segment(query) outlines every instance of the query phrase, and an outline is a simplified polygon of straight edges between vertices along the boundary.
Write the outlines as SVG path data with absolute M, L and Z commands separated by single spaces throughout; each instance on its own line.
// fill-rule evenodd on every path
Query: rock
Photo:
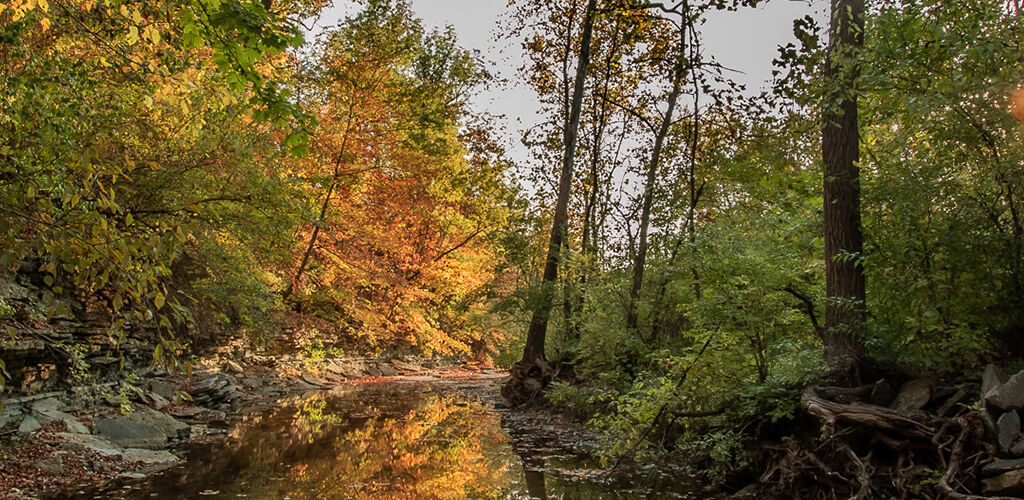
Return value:
M 995 387 L 1007 382 L 1009 377 L 998 367 L 996 365 L 989 363 L 986 367 L 983 373 L 981 391 L 981 398 L 978 405 L 983 407 L 985 395 Z
M 1019 495 L 1024 494 L 1024 470 L 1013 470 L 982 481 L 983 487 L 983 493 L 987 495 Z
M 90 429 L 80 422 L 73 416 L 57 410 L 52 410 L 40 413 L 39 420 L 43 423 L 47 423 L 56 421 L 63 423 L 69 432 L 81 434 L 90 434 Z
M 157 410 L 161 410 L 166 407 L 170 405 L 170 401 L 159 395 L 153 392 L 148 392 L 144 394 L 148 404 Z
M 917 379 L 904 383 L 890 407 L 891 408 L 898 411 L 906 411 L 919 410 L 925 406 L 932 398 L 934 391 L 934 386 L 929 380 L 923 379 Z
M 164 450 L 153 450 L 133 448 L 126 448 L 121 453 L 121 459 L 132 462 L 142 462 L 148 464 L 165 464 L 178 462 L 180 460 L 176 455 Z
M 1021 421 L 1017 412 L 1012 410 L 1003 414 L 997 421 L 997 440 L 1000 449 L 1004 452 L 1009 452 L 1011 445 L 1021 437 Z
M 391 377 L 399 375 L 399 371 L 391 364 L 383 363 L 378 366 L 383 376 Z
M 39 421 L 34 417 L 32 415 L 28 415 L 23 419 L 19 425 L 18 430 L 18 434 L 25 435 L 30 434 L 40 429 L 41 425 Z
M 104 456 L 113 456 L 120 455 L 122 451 L 121 448 L 108 441 L 97 436 L 68 433 L 56 433 L 55 435 L 63 449 L 75 451 L 87 450 L 92 451 Z
M 100 436 L 121 447 L 132 447 L 153 449 L 162 447 L 167 444 L 168 436 L 161 428 L 151 425 L 134 421 L 126 417 L 120 417 L 104 418 L 98 419 L 95 424 L 95 433 Z
M 886 380 L 882 380 L 873 387 L 870 397 L 870 401 L 873 405 L 888 407 L 892 404 L 897 394 L 894 388 Z
M 117 478 L 124 479 L 133 480 L 137 480 L 144 479 L 148 476 L 142 473 L 136 472 L 125 472 L 118 474 Z
M 313 374 L 309 372 L 303 372 L 301 375 L 301 379 L 307 383 L 313 385 L 313 386 L 326 387 L 330 386 L 331 384 Z
M 370 364 L 363 370 L 367 375 L 375 377 L 379 377 L 383 375 L 382 371 L 374 364 Z
M 1024 371 L 1022 371 L 1012 377 L 1005 383 L 996 385 L 986 392 L 983 400 L 988 404 L 1004 410 L 1014 410 L 1024 408 Z
M 239 374 L 243 373 L 244 369 L 240 365 L 233 361 L 228 360 L 225 364 L 225 368 L 230 371 Z
M 160 429 L 166 437 L 166 439 L 175 439 L 189 436 L 190 428 L 188 425 L 178 421 L 172 417 L 164 413 L 150 409 L 142 409 L 131 414 L 126 417 L 129 420 L 140 424 L 154 427 Z
M 14 281 L 5 278 L 5 279 L 0 280 L 0 297 L 7 299 L 20 300 L 29 299 L 30 295 L 30 291 Z
M 1010 450 L 1010 454 L 1017 457 L 1024 457 L 1024 440 L 1020 440 L 1011 446 Z
M 177 388 L 175 385 L 159 380 L 152 380 L 149 385 L 149 390 L 154 394 L 158 395 L 167 400 L 173 400 L 177 392 Z
M 190 418 L 195 416 L 207 410 L 201 407 L 191 407 L 189 408 L 180 408 L 172 411 L 171 415 L 178 418 Z
M 421 366 L 399 359 L 391 359 L 391 364 L 400 371 L 416 373 L 424 370 Z
M 63 402 L 56 398 L 48 398 L 33 402 L 31 405 L 32 412 L 42 413 L 59 410 L 65 406 Z
M 961 389 L 955 393 L 937 410 L 936 414 L 941 417 L 946 415 L 953 407 L 967 396 L 967 393 Z
M 231 377 L 223 374 L 218 374 L 205 379 L 193 389 L 190 392 L 195 402 L 211 406 L 215 406 L 221 404 L 231 403 L 239 398 L 241 394 Z
M 1014 470 L 1024 469 L 1024 459 L 1015 459 L 1013 460 L 998 460 L 985 465 L 982 469 L 982 473 L 986 476 L 991 476 L 1000 474 Z
M 750 484 L 727 498 L 741 500 L 756 500 L 762 498 L 763 496 L 760 491 L 760 487 L 756 484 Z
M 34 462 L 33 465 L 38 468 L 45 471 L 55 473 L 61 473 L 64 471 L 64 467 L 60 453 L 52 457 Z

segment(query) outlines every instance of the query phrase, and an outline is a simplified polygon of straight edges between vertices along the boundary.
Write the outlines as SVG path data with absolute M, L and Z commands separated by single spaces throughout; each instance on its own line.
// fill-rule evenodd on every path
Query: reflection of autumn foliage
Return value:
M 242 491 L 296 499 L 331 498 L 491 498 L 505 482 L 505 466 L 493 449 L 507 439 L 500 429 L 499 417 L 478 403 L 454 397 L 428 396 L 407 411 L 384 415 L 381 408 L 371 404 L 357 408 L 357 412 L 332 412 L 330 403 L 319 395 L 303 402 L 284 438 L 280 432 L 261 433 L 266 429 L 250 429 L 246 440 L 254 445 L 252 449 L 238 449 L 228 462 L 243 456 L 249 464 L 238 475 L 238 484 L 247 486 Z M 277 478 L 274 469 L 277 464 L 291 464 Z M 280 425 L 273 422 L 256 422 L 258 427 Z

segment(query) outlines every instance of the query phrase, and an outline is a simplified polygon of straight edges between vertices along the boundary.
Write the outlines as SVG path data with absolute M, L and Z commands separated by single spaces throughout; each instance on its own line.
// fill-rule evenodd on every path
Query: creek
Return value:
M 622 470 L 609 475 L 594 457 L 598 445 L 593 436 L 542 413 L 505 409 L 499 401 L 495 380 L 457 381 L 434 379 L 343 384 L 329 391 L 313 392 L 285 399 L 273 407 L 251 412 L 234 421 L 226 438 L 212 443 L 192 443 L 183 448 L 184 463 L 142 479 L 112 481 L 99 488 L 66 493 L 62 498 L 245 498 L 268 499 L 419 498 L 597 499 L 684 498 L 692 486 L 679 474 L 657 468 Z

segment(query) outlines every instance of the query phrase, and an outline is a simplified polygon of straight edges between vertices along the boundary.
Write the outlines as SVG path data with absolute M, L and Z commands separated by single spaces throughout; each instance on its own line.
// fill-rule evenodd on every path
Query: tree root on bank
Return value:
M 513 406 L 520 406 L 534 402 L 537 397 L 557 376 L 557 371 L 543 359 L 538 358 L 531 360 L 523 360 L 515 364 L 510 371 L 511 379 L 502 386 L 501 394 L 506 401 Z
M 973 493 L 980 490 L 980 467 L 991 459 L 992 448 L 985 440 L 984 427 L 977 413 L 965 410 L 957 418 L 943 418 L 923 412 L 902 412 L 856 400 L 859 395 L 867 393 L 862 388 L 848 389 L 807 389 L 801 399 L 802 409 L 819 423 L 821 433 L 815 438 L 786 437 L 780 446 L 768 447 L 768 467 L 759 480 L 764 491 L 786 491 L 789 498 L 948 498 L 956 500 L 1013 500 L 1014 497 L 983 496 Z

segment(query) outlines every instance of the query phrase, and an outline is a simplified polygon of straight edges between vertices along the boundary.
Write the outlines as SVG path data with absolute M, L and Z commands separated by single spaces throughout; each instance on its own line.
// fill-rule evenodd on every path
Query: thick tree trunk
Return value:
M 864 0 L 832 0 L 832 14 L 825 80 L 831 84 L 823 105 L 822 149 L 824 164 L 824 216 L 826 283 L 826 335 L 825 358 L 837 379 L 852 381 L 858 379 L 866 362 L 862 339 L 866 316 L 865 303 L 865 282 L 861 260 L 863 241 L 861 230 L 859 182 L 859 140 L 855 83 L 858 76 L 856 52 L 863 42 Z
M 682 79 L 685 73 L 682 69 L 676 71 L 673 88 L 667 102 L 668 106 L 656 136 L 648 168 L 642 203 L 637 250 L 633 266 L 633 278 L 629 298 L 627 313 L 627 330 L 635 330 L 638 326 L 638 315 L 636 309 L 636 303 L 642 286 L 648 246 L 648 232 L 654 191 L 657 180 L 657 174 L 660 164 L 660 159 L 665 140 L 671 126 L 675 108 L 682 89 Z
M 552 306 L 554 290 L 557 285 L 559 257 L 568 221 L 568 209 L 579 124 L 587 70 L 589 63 L 596 0 L 589 0 L 586 9 L 569 119 L 565 132 L 565 152 L 563 158 L 554 218 L 542 282 L 540 297 L 532 315 L 522 359 L 512 370 L 512 379 L 503 387 L 502 394 L 511 404 L 521 404 L 530 400 L 545 387 L 554 374 L 545 359 L 545 346 L 546 332 Z

